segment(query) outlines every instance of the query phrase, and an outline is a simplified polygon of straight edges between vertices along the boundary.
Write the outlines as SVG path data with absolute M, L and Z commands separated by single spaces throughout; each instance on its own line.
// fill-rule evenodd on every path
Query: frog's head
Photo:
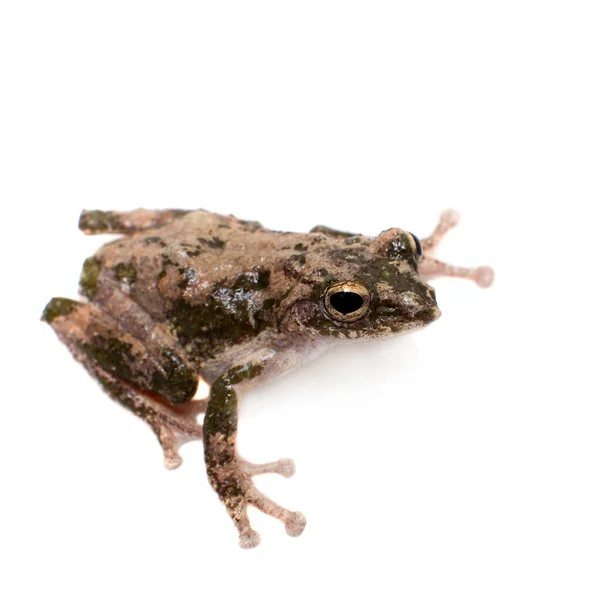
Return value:
M 302 268 L 301 285 L 296 287 L 285 320 L 285 328 L 307 334 L 313 337 L 330 337 L 346 339 L 383 338 L 426 326 L 440 316 L 433 289 L 419 278 L 418 265 L 422 251 L 419 240 L 412 234 L 400 229 L 388 229 L 375 238 L 355 236 L 332 242 L 318 252 L 308 254 Z

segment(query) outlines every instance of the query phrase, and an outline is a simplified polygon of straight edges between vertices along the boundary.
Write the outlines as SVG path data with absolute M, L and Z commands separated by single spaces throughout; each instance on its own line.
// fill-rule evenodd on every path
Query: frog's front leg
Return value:
M 488 287 L 493 283 L 494 273 L 492 269 L 487 266 L 472 268 L 467 268 L 450 265 L 434 258 L 434 254 L 441 241 L 450 230 L 458 225 L 460 220 L 459 213 L 454 210 L 447 210 L 442 213 L 434 230 L 431 235 L 421 240 L 423 255 L 420 260 L 419 269 L 419 273 L 425 278 L 442 276 L 469 279 L 475 282 L 481 287 Z
M 239 533 L 239 543 L 242 548 L 253 548 L 260 542 L 260 535 L 252 529 L 247 513 L 248 506 L 253 505 L 263 512 L 282 521 L 289 536 L 299 536 L 304 529 L 307 519 L 299 512 L 292 512 L 278 505 L 259 491 L 252 481 L 252 476 L 263 473 L 278 473 L 289 478 L 294 472 L 293 462 L 288 459 L 260 465 L 249 463 L 239 457 L 236 448 L 238 417 L 238 397 L 251 380 L 259 376 L 263 369 L 262 361 L 256 360 L 230 369 L 212 384 L 204 424 L 204 444 L 207 473 L 210 482 L 224 504 Z

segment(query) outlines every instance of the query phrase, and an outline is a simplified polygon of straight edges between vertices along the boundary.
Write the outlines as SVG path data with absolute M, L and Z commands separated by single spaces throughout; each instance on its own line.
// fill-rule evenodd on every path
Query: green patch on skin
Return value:
M 270 270 L 260 266 L 258 266 L 253 268 L 253 270 L 242 274 L 236 279 L 233 285 L 233 288 L 248 290 L 260 290 L 265 289 L 268 287 L 270 280 Z
M 103 388 L 111 397 L 137 416 L 147 421 L 154 430 L 154 425 L 151 419 L 154 415 L 151 409 L 145 404 L 135 402 L 130 394 L 127 387 L 120 382 L 112 381 L 99 373 L 95 372 L 96 377 Z M 159 434 L 155 429 L 155 433 Z
M 164 349 L 161 355 L 160 365 L 161 369 L 153 372 L 151 379 L 150 389 L 173 403 L 184 403 L 190 401 L 193 397 L 196 391 L 198 383 L 198 378 L 194 371 L 186 365 L 184 361 L 175 353 L 168 349 Z
M 150 236 L 143 239 L 144 244 L 147 245 L 153 244 L 157 244 L 161 247 L 166 247 L 167 244 L 161 237 L 157 236 Z
M 336 338 L 343 338 L 347 337 L 344 326 L 331 321 L 322 315 L 321 314 L 317 314 L 306 322 L 307 327 L 315 331 L 317 331 L 321 334 Z
M 197 239 L 200 243 L 207 244 L 209 248 L 216 249 L 224 249 L 227 242 L 217 237 L 214 236 L 209 238 L 198 237 Z
M 356 234 L 348 232 L 341 231 L 330 228 L 326 226 L 319 225 L 314 227 L 310 231 L 310 233 L 322 233 L 327 235 L 331 237 L 342 238 L 348 237 L 352 237 L 356 236 Z
M 348 262 L 357 263 L 366 262 L 364 255 L 364 248 L 360 247 L 354 247 L 352 248 L 348 248 L 340 249 L 332 251 L 330 256 L 336 263 L 341 264 Z
M 208 240 L 208 243 L 209 247 L 216 249 L 223 249 L 227 242 L 217 237 L 213 237 Z
M 267 311 L 269 311 L 280 304 L 280 300 L 272 298 L 267 298 L 263 303 L 263 309 Z
M 117 385 L 115 382 L 111 381 L 107 378 L 97 374 L 97 378 L 99 382 L 107 393 L 116 400 L 127 406 L 121 399 L 123 392 L 122 386 Z
M 86 211 L 84 210 L 80 216 L 79 223 L 79 228 L 83 231 L 93 232 L 95 233 L 117 231 L 121 229 L 121 224 L 119 216 L 113 212 L 96 210 Z
M 254 378 L 260 375 L 263 370 L 262 364 L 248 363 L 246 365 L 231 368 L 227 373 L 225 377 L 228 382 L 234 385 L 240 383 L 245 380 Z
M 161 279 L 166 276 L 166 267 L 170 265 L 175 265 L 175 263 L 167 256 L 163 254 L 162 257 L 163 261 L 162 262 L 162 268 L 160 272 L 158 274 L 158 278 Z
M 98 277 L 100 272 L 101 264 L 95 257 L 91 257 L 85 260 L 79 282 L 81 293 L 89 299 L 91 300 L 96 296 L 98 289 Z
M 351 245 L 359 243 L 362 241 L 362 238 L 358 236 L 355 236 L 351 237 L 347 237 L 344 241 L 345 244 L 347 245 Z
M 167 316 L 174 333 L 183 346 L 191 345 L 191 352 L 196 358 L 214 357 L 225 347 L 251 339 L 267 327 L 266 321 L 255 303 L 254 289 L 229 287 L 222 283 L 216 284 L 213 291 L 202 304 L 192 306 L 183 298 L 174 302 Z
M 187 250 L 186 249 L 186 254 L 191 257 L 196 257 L 202 252 L 198 249 L 193 251 Z
M 126 381 L 135 383 L 134 374 L 132 366 L 136 363 L 131 351 L 133 344 L 115 338 L 111 338 L 100 335 L 94 335 L 89 342 L 82 343 L 81 347 L 91 360 L 110 373 Z
M 398 292 L 407 291 L 414 291 L 414 286 L 422 286 L 418 279 L 405 272 L 399 271 L 397 262 L 383 258 L 377 258 L 364 262 L 356 275 L 355 280 L 363 284 L 374 294 L 378 283 L 386 282 L 391 288 Z
M 65 316 L 71 313 L 80 303 L 76 301 L 67 298 L 55 297 L 50 300 L 44 309 L 41 320 L 50 324 L 58 317 Z
M 203 424 L 203 436 L 206 441 L 207 436 L 218 433 L 228 436 L 233 434 L 237 431 L 238 419 L 238 409 L 237 396 L 231 385 L 223 378 L 219 378 L 212 384 L 210 398 Z
M 257 221 L 239 220 L 238 218 L 238 223 L 243 227 L 241 228 L 245 231 L 254 233 L 263 227 L 261 223 Z
M 237 431 L 238 413 L 237 395 L 233 387 L 247 379 L 255 378 L 262 373 L 263 367 L 259 364 L 248 363 L 244 365 L 232 368 L 225 374 L 217 379 L 211 386 L 210 398 L 203 426 L 205 441 L 211 435 L 218 433 L 228 436 L 233 435 Z
M 303 272 L 303 267 L 306 262 L 306 254 L 298 254 L 296 255 L 291 255 L 285 262 L 283 266 L 284 273 L 288 277 L 297 279 L 301 277 Z
M 119 263 L 114 269 L 116 275 L 119 280 L 125 283 L 131 284 L 136 281 L 137 277 L 137 273 L 135 268 L 132 263 Z
M 394 289 L 399 290 L 407 289 L 409 282 L 406 274 L 399 272 L 396 263 L 387 259 L 381 258 L 376 258 L 363 265 L 357 278 L 368 287 L 374 287 L 379 283 L 384 282 L 390 284 Z
M 180 357 L 170 350 L 166 349 L 161 353 L 159 369 L 155 369 L 150 377 L 149 386 L 144 373 L 136 369 L 136 363 L 131 351 L 132 345 L 114 338 L 106 338 L 102 336 L 94 336 L 90 343 L 81 344 L 83 349 L 91 360 L 105 371 L 131 384 L 138 385 L 144 382 L 143 386 L 148 385 L 148 389 L 173 403 L 184 403 L 190 401 L 196 392 L 198 380 L 194 371 L 187 366 Z M 128 402 L 123 402 L 124 388 L 118 384 L 98 375 L 100 382 L 109 394 L 133 410 L 135 407 Z
M 309 249 L 308 248 L 305 244 L 299 243 L 294 246 L 294 250 L 298 251 L 305 252 Z

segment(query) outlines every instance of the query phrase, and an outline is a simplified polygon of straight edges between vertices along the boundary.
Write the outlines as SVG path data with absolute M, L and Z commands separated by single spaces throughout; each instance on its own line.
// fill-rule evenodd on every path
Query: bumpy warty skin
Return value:
M 236 449 L 238 398 L 252 386 L 291 370 L 334 343 L 384 338 L 423 327 L 440 317 L 433 289 L 418 275 L 447 275 L 473 279 L 485 287 L 493 280 L 490 268 L 464 269 L 444 264 L 428 255 L 457 220 L 455 213 L 444 213 L 434 233 L 421 244 L 415 236 L 401 229 L 388 229 L 375 238 L 316 226 L 310 233 L 274 232 L 257 223 L 203 211 L 165 210 L 140 210 L 128 212 L 83 211 L 79 227 L 89 234 L 120 233 L 124 236 L 105 245 L 85 261 L 79 285 L 86 302 L 53 297 L 42 315 L 73 354 L 115 400 L 148 423 L 158 437 L 168 469 L 181 466 L 180 445 L 193 439 L 203 439 L 208 478 L 238 530 L 240 546 L 248 548 L 256 546 L 260 538 L 250 525 L 246 509 L 251 505 L 284 522 L 288 535 L 300 535 L 306 522 L 304 515 L 280 507 L 254 487 L 253 477 L 262 473 L 294 474 L 293 463 L 287 459 L 257 466 L 242 459 Z M 200 379 L 211 385 L 208 400 L 193 400 Z M 204 412 L 202 426 L 196 418 Z

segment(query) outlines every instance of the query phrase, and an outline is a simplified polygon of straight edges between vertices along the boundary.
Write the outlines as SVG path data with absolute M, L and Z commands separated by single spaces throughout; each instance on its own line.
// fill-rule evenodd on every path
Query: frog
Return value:
M 299 536 L 307 524 L 303 513 L 282 507 L 259 490 L 254 478 L 267 472 L 292 477 L 296 468 L 291 458 L 260 464 L 245 460 L 237 450 L 238 408 L 242 396 L 258 385 L 294 369 L 336 344 L 388 338 L 420 329 L 436 321 L 441 315 L 430 279 L 439 275 L 470 279 L 482 287 L 490 287 L 494 275 L 491 267 L 463 268 L 436 260 L 435 251 L 446 233 L 458 224 L 458 212 L 444 210 L 432 234 L 421 240 L 407 230 L 392 227 L 373 237 L 317 225 L 307 233 L 273 231 L 256 222 L 202 210 L 165 209 L 161 210 L 140 209 L 129 211 L 83 210 L 78 227 L 89 235 L 118 234 L 84 262 L 79 283 L 81 299 L 53 297 L 43 310 L 42 318 L 112 399 L 146 422 L 157 436 L 168 470 L 181 466 L 180 446 L 196 439 L 202 441 L 207 477 L 236 528 L 241 548 L 256 548 L 261 538 L 248 519 L 250 505 L 282 522 L 288 535 Z M 209 388 L 208 397 L 197 398 L 201 382 Z

